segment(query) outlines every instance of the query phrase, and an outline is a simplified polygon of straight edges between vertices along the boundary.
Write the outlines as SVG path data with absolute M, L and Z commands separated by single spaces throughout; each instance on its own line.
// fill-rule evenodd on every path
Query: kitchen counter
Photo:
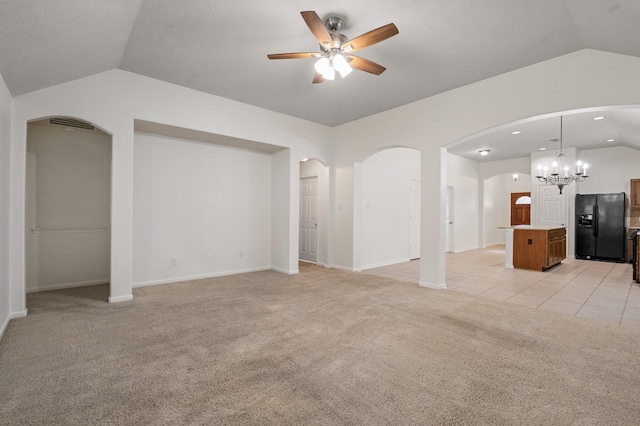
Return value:
M 510 226 L 498 227 L 506 230 L 505 268 L 517 268 L 539 270 L 545 270 L 559 263 L 566 258 L 566 227 L 548 226 L 517 225 L 519 226 Z
M 499 226 L 498 229 L 513 229 L 540 230 L 545 230 L 562 229 L 566 229 L 566 227 L 564 226 L 543 226 L 523 225 L 517 225 L 513 226 Z

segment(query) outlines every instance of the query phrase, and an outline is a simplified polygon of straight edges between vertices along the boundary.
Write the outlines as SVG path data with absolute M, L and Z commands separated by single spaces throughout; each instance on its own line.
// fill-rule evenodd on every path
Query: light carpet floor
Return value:
M 13 425 L 167 424 L 172 425 L 249 424 L 307 425 L 311 424 L 544 425 L 640 425 L 640 331 L 621 325 L 611 325 L 452 292 L 432 290 L 382 277 L 330 270 L 308 265 L 293 277 L 270 271 L 135 289 L 133 301 L 107 305 L 107 286 L 28 294 L 29 317 L 12 320 L 0 345 L 0 424 Z

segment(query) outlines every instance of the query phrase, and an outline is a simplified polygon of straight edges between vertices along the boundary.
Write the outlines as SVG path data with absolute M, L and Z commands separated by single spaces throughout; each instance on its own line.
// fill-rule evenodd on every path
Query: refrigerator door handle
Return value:
M 596 205 L 594 209 L 593 229 L 593 236 L 596 237 L 598 236 L 598 224 L 599 220 L 598 215 L 598 206 Z

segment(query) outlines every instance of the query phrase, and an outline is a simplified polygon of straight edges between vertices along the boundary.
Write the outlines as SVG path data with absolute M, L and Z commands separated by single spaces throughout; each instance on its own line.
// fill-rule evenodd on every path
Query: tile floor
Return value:
M 632 280 L 632 264 L 624 264 L 570 259 L 566 259 L 560 264 L 544 272 L 519 269 L 509 269 L 504 267 L 504 246 L 495 246 L 487 248 L 456 253 L 446 253 L 446 277 L 447 291 L 457 291 L 530 307 L 548 310 L 581 317 L 587 317 L 610 323 L 622 324 L 640 329 L 640 284 Z M 402 263 L 361 271 L 365 273 L 418 283 L 419 275 L 419 260 Z

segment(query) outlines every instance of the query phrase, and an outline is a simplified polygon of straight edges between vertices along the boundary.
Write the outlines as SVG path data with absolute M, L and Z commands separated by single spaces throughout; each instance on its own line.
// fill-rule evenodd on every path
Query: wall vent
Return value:
M 77 119 L 56 117 L 49 119 L 49 123 L 54 125 L 58 125 L 66 127 L 76 128 L 94 131 L 95 127 L 89 123 Z

